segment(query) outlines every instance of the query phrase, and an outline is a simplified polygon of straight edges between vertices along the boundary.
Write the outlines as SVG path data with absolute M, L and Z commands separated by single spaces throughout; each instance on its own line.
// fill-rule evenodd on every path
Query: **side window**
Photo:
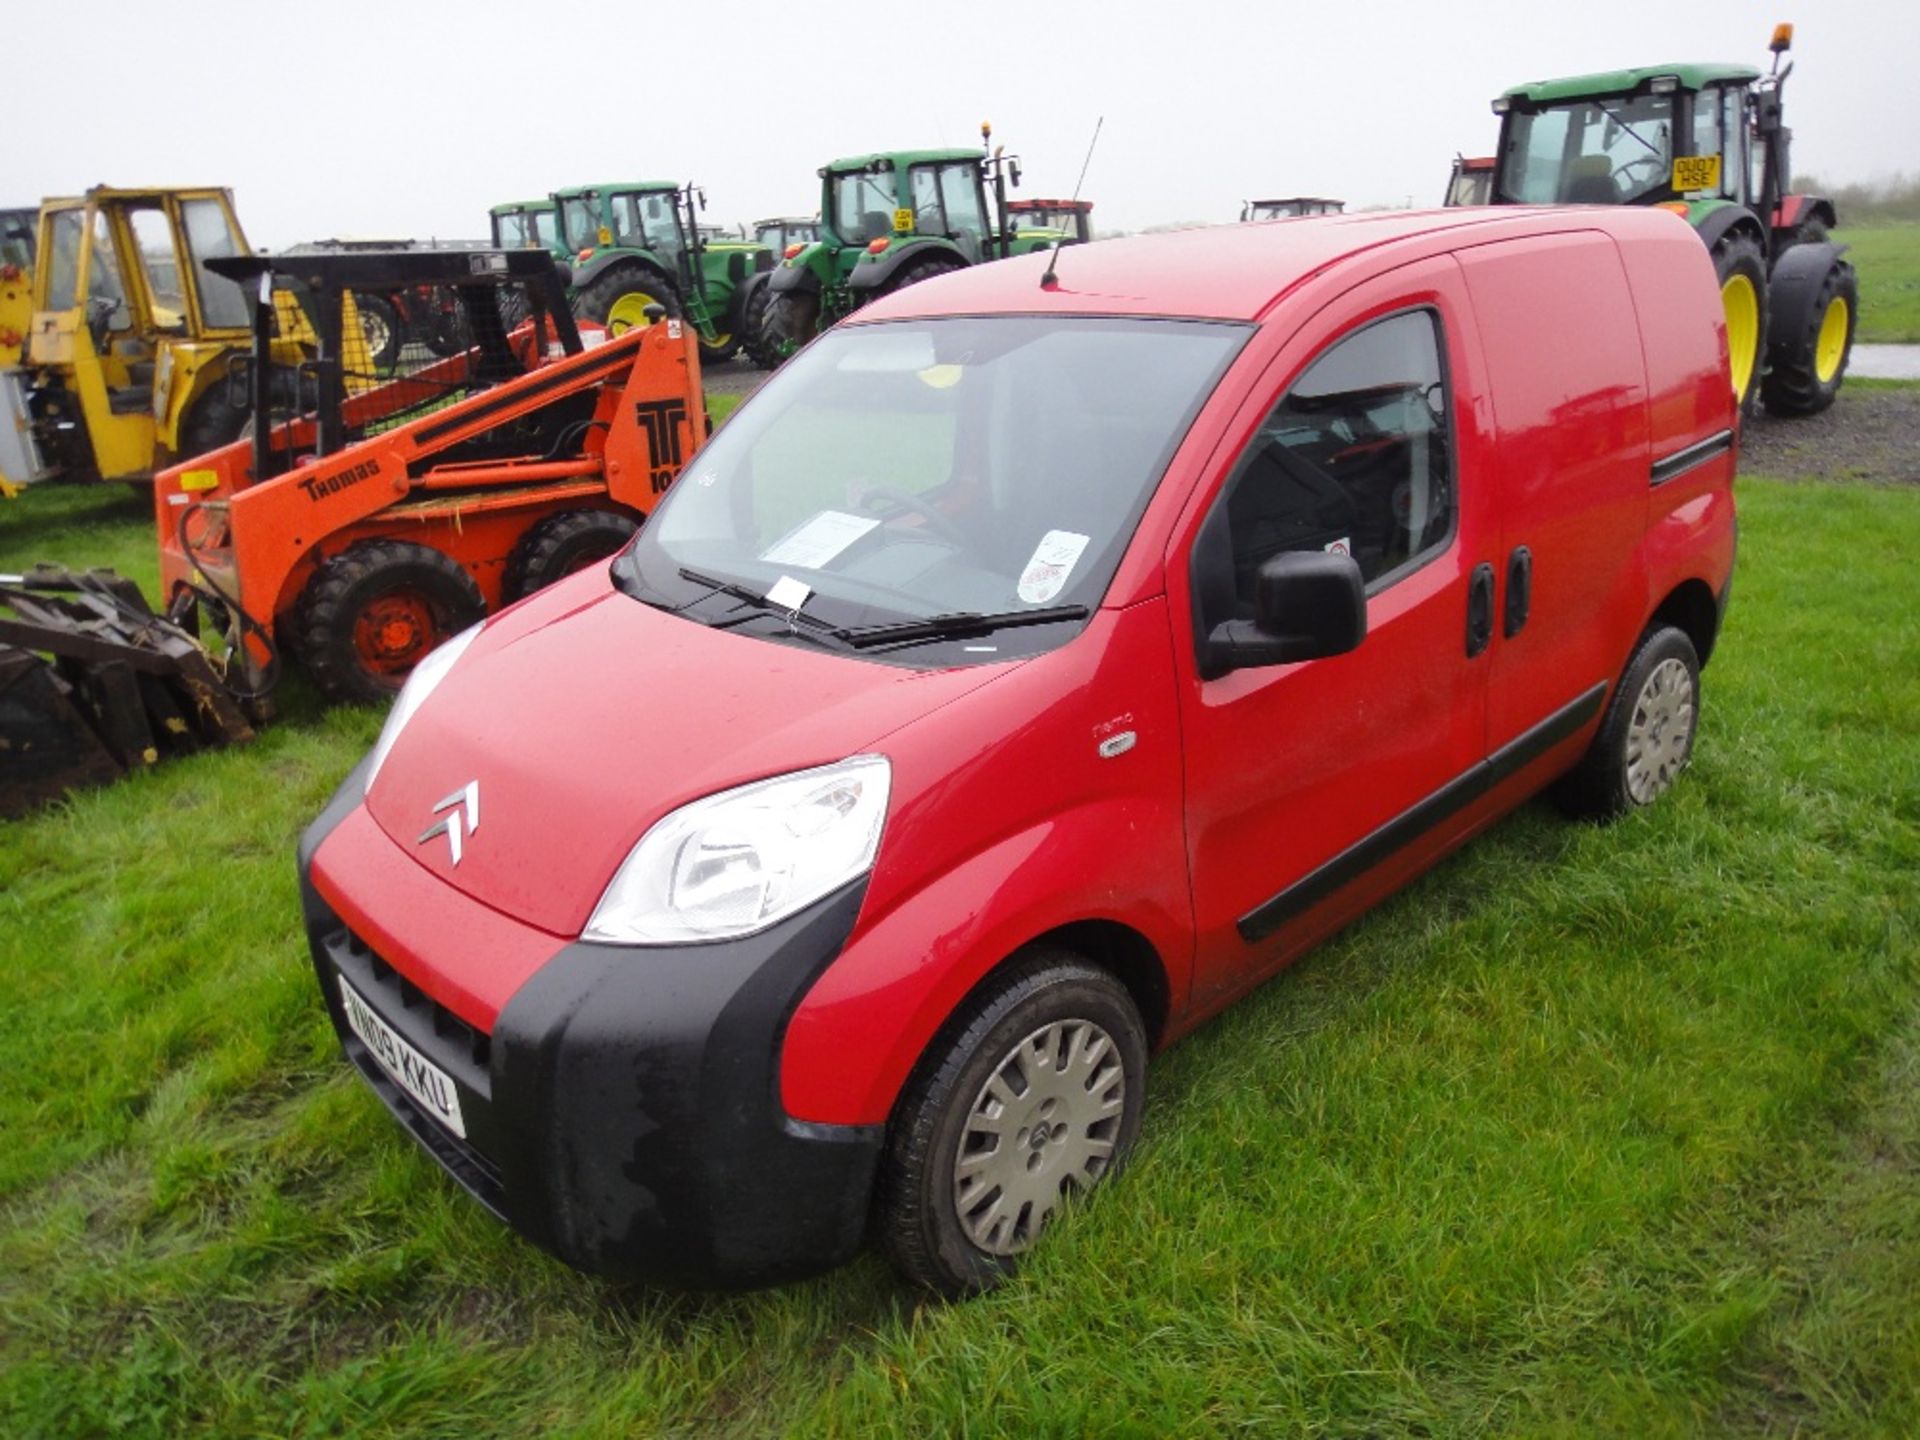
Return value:
M 942 209 L 939 188 L 939 171 L 934 166 L 915 166 L 910 173 L 912 202 L 915 214 L 915 229 L 922 234 L 940 235 L 948 229 Z
M 223 206 L 214 199 L 188 199 L 180 204 L 188 248 L 196 266 L 195 278 L 200 294 L 203 323 L 211 327 L 244 328 L 251 320 L 251 301 L 238 282 L 218 276 L 205 268 L 205 260 L 238 255 L 240 251 Z
M 944 166 L 941 172 L 941 184 L 949 230 L 958 234 L 976 238 L 984 234 L 986 227 L 980 204 L 980 192 L 976 168 L 970 163 Z
M 1256 578 L 1261 564 L 1287 550 L 1320 550 L 1353 555 L 1370 590 L 1444 548 L 1453 530 L 1456 508 L 1451 460 L 1450 405 L 1445 388 L 1438 316 L 1424 308 L 1381 319 L 1333 343 L 1295 382 L 1274 408 L 1238 463 L 1204 531 L 1194 571 L 1201 580 L 1201 622 L 1207 630 L 1227 619 L 1252 617 Z
M 1720 105 L 1721 92 L 1717 90 L 1703 90 L 1694 96 L 1692 105 L 1693 117 L 1691 153 L 1697 156 L 1711 156 L 1722 155 Z
M 1726 153 L 1722 178 L 1722 193 L 1730 198 L 1743 199 L 1748 193 L 1758 193 L 1758 184 L 1749 181 L 1750 153 L 1744 89 L 1730 84 L 1722 90 L 1723 127 L 1726 138 Z

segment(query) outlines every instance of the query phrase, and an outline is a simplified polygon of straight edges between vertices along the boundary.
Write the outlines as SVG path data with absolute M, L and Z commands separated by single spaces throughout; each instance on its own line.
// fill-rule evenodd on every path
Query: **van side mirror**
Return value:
M 1274 556 L 1262 564 L 1256 578 L 1254 620 L 1229 620 L 1215 627 L 1208 638 L 1208 673 L 1220 675 L 1234 669 L 1263 667 L 1343 654 L 1360 646 L 1367 629 L 1365 589 L 1359 566 L 1351 556 L 1317 551 L 1293 551 Z

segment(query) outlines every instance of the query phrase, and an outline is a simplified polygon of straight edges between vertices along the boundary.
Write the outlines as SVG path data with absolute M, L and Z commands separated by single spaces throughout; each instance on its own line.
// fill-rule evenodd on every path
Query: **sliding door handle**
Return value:
M 1493 628 L 1493 608 L 1494 574 L 1492 564 L 1483 562 L 1475 567 L 1471 574 L 1468 601 L 1466 639 L 1466 654 L 1469 659 L 1475 657 L 1485 650 L 1491 639 Z
M 1529 548 L 1523 545 L 1515 548 L 1508 557 L 1503 626 L 1503 636 L 1512 639 L 1525 625 L 1530 613 L 1531 587 L 1531 556 Z

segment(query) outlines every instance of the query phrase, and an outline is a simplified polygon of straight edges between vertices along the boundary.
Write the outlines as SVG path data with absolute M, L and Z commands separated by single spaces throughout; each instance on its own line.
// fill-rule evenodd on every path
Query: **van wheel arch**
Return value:
M 1660 604 L 1649 619 L 1646 631 L 1670 625 L 1681 630 L 1692 643 L 1701 667 L 1706 665 L 1714 647 L 1720 622 L 1721 608 L 1711 588 L 1702 579 L 1692 578 L 1681 583 Z
M 979 977 L 954 1010 L 962 1010 L 1009 965 L 1041 948 L 1068 951 L 1114 976 L 1125 987 L 1141 1017 L 1150 1052 L 1159 1050 L 1171 1016 L 1171 984 L 1163 959 L 1150 940 L 1131 926 L 1112 920 L 1090 919 L 1068 923 L 1035 935 L 1014 948 Z

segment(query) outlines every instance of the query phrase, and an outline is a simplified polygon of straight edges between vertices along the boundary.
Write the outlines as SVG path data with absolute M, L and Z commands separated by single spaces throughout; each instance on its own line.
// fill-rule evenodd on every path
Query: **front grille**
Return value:
M 492 1040 L 412 984 L 359 937 L 343 926 L 330 932 L 321 943 L 328 961 L 398 1033 L 455 1081 L 467 1134 L 465 1140 L 446 1129 L 389 1076 L 355 1034 L 343 1024 L 336 1025 L 347 1053 L 393 1114 L 463 1187 L 495 1213 L 504 1215 L 503 1176 L 493 1153 L 494 1127 L 489 1066 Z

